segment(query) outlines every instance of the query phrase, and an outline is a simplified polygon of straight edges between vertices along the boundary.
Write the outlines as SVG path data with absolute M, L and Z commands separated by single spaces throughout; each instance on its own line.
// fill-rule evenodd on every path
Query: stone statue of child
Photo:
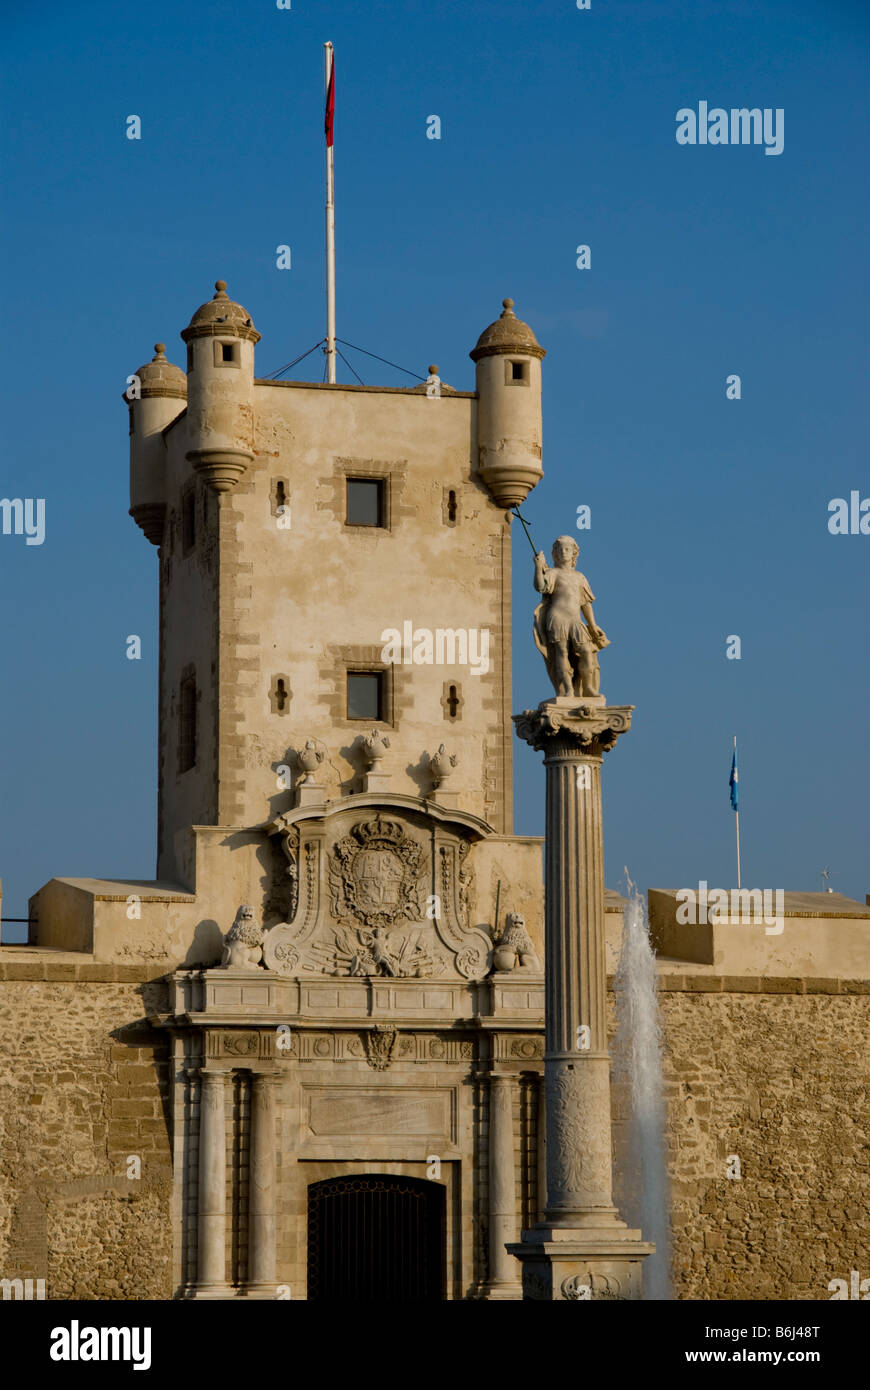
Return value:
M 595 622 L 592 606 L 594 596 L 584 575 L 574 569 L 580 548 L 571 536 L 559 536 L 552 548 L 554 568 L 548 568 L 543 551 L 535 555 L 534 587 L 545 597 L 534 613 L 534 642 L 544 657 L 550 679 L 558 696 L 598 695 L 600 686 L 598 651 L 610 644 L 604 632 Z

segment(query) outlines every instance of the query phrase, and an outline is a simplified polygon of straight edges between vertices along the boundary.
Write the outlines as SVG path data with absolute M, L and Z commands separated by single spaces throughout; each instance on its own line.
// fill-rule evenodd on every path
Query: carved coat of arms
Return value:
M 388 927 L 404 919 L 417 920 L 423 915 L 419 895 L 419 882 L 424 869 L 422 848 L 408 836 L 399 822 L 376 815 L 373 819 L 356 823 L 348 834 L 335 843 L 329 869 L 333 913 L 338 921 L 353 919 L 370 927 Z

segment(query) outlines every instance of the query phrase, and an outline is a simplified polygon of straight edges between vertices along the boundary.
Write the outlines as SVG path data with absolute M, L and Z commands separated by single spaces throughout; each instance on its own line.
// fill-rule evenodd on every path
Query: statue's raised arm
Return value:
M 580 548 L 571 536 L 559 536 L 552 547 L 553 569 L 547 566 L 543 551 L 535 555 L 534 587 L 545 597 L 534 613 L 534 635 L 536 645 L 543 656 L 557 696 L 598 696 L 600 684 L 598 652 L 610 643 L 595 621 L 592 605 L 594 596 L 584 575 L 575 569 Z
M 549 594 L 552 589 L 552 575 L 547 565 L 543 550 L 535 553 L 535 563 L 534 586 L 537 591 L 543 594 Z

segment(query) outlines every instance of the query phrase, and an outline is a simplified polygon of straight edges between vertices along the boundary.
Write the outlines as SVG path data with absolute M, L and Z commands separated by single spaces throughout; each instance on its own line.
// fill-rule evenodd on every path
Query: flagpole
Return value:
M 737 866 L 737 885 L 738 891 L 741 887 L 741 871 L 740 848 L 739 821 L 739 805 L 735 810 L 736 842 Z M 736 736 L 734 736 L 734 745 L 735 757 L 737 744 Z
M 327 382 L 336 383 L 335 289 L 335 228 L 334 205 L 334 152 L 331 138 L 328 138 L 326 150 L 326 266 L 327 312 L 326 354 L 327 368 Z M 325 93 L 328 102 L 334 61 L 333 44 L 328 42 L 324 44 L 325 76 Z

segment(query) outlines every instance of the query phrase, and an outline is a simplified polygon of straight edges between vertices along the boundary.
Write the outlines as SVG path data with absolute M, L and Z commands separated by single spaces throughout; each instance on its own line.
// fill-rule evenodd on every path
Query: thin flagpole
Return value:
M 326 346 L 327 382 L 336 383 L 335 274 L 335 226 L 334 203 L 334 155 L 332 139 L 332 117 L 329 110 L 330 98 L 330 86 L 332 82 L 332 101 L 334 105 L 334 84 L 333 77 L 334 55 L 332 42 L 326 42 L 324 46 L 325 74 L 325 87 L 327 107 L 326 190 L 326 263 L 327 319 Z
M 738 805 L 735 809 L 736 843 L 737 867 L 737 885 L 738 891 L 741 887 L 741 870 L 740 847 L 739 820 L 739 797 L 738 799 Z M 737 743 L 736 736 L 734 736 L 734 752 L 736 758 L 736 753 Z

